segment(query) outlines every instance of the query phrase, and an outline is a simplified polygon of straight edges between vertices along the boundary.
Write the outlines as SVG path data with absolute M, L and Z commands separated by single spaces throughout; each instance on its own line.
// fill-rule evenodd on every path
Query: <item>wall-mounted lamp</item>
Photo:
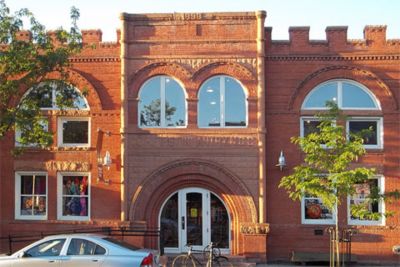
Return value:
M 109 170 L 112 163 L 112 159 L 111 158 L 109 150 L 108 152 L 107 150 L 104 157 L 105 158 L 101 157 L 100 153 L 98 153 L 97 160 L 99 166 L 103 166 L 108 168 L 106 169 Z
M 97 181 L 99 182 L 101 181 L 107 184 L 111 183 L 109 179 L 105 179 L 103 173 L 103 167 L 106 167 L 108 171 L 109 170 L 112 163 L 112 161 L 111 156 L 109 151 L 106 151 L 105 155 L 106 156 L 102 157 L 100 152 L 101 148 L 101 142 L 98 141 L 97 148 L 97 160 L 98 172 L 98 176 Z M 108 136 L 111 136 L 111 132 L 109 131 L 103 131 L 102 129 L 98 128 L 97 131 L 99 134 L 100 132 Z
M 286 165 L 286 160 L 283 152 L 281 149 L 280 155 L 278 160 L 278 164 L 275 166 L 279 167 L 282 172 L 283 170 L 283 169 Z
M 392 250 L 395 255 L 400 255 L 400 245 L 396 245 L 392 247 Z
M 103 167 L 107 167 L 107 170 L 109 170 L 112 163 L 112 162 L 109 150 L 108 152 L 107 150 L 104 158 L 100 155 L 100 153 L 99 151 L 97 155 L 98 171 L 98 175 L 97 182 L 102 181 L 107 184 L 111 183 L 109 179 L 105 179 L 103 173 Z

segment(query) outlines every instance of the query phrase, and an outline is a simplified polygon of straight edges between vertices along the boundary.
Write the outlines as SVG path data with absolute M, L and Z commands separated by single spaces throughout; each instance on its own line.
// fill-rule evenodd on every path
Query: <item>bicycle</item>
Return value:
M 234 267 L 229 261 L 227 257 L 221 255 L 219 248 L 213 246 L 212 242 L 202 251 L 204 257 L 207 261 L 206 267 Z M 179 255 L 175 257 L 172 263 L 172 267 L 192 267 L 203 266 L 201 262 L 194 255 L 192 245 L 187 245 L 189 249 L 187 253 Z

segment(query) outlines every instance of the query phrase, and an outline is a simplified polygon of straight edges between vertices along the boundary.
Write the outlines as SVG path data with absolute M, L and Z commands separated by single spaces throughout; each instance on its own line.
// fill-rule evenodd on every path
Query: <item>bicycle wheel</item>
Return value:
M 172 263 L 172 267 L 196 267 L 196 265 L 194 261 L 190 256 L 186 255 L 177 255 L 179 256 L 175 257 Z
M 207 267 L 233 267 L 233 264 L 229 262 L 228 258 L 224 256 L 220 256 L 215 258 L 214 259 L 212 265 L 213 266 L 210 266 L 209 262 L 207 262 Z

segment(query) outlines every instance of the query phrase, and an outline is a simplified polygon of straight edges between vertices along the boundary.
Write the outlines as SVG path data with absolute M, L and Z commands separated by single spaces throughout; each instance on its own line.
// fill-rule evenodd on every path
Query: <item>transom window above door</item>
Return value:
M 187 125 L 186 105 L 185 92 L 182 86 L 174 79 L 168 76 L 155 76 L 144 83 L 139 92 L 139 117 L 138 119 L 139 127 L 146 128 L 164 128 L 183 127 Z
M 200 128 L 215 127 L 247 127 L 247 103 L 246 94 L 244 89 L 240 82 L 233 78 L 228 76 L 214 76 L 206 81 L 201 87 L 199 92 L 198 115 L 198 125 Z
M 303 103 L 302 108 L 304 110 L 323 109 L 327 109 L 326 104 L 328 101 L 332 101 L 336 103 L 340 109 L 365 110 L 380 110 L 380 106 L 379 103 L 375 97 L 367 88 L 360 84 L 349 80 L 333 80 L 326 82 L 319 85 L 310 92 Z

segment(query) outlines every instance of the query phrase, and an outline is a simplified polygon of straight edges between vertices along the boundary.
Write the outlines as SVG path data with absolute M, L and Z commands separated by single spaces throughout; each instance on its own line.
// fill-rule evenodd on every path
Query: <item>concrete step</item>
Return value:
M 224 255 L 224 256 L 228 258 L 229 262 L 232 263 L 232 267 L 256 267 L 256 263 L 254 262 L 248 262 L 246 258 L 244 256 L 240 256 Z M 162 267 L 172 267 L 172 263 L 174 258 L 181 254 L 169 254 L 163 256 L 164 258 L 161 262 L 163 263 Z M 205 259 L 204 258 L 202 254 L 194 254 L 194 257 L 200 262 L 201 266 L 206 266 L 207 260 Z M 225 266 L 222 263 L 221 267 Z

